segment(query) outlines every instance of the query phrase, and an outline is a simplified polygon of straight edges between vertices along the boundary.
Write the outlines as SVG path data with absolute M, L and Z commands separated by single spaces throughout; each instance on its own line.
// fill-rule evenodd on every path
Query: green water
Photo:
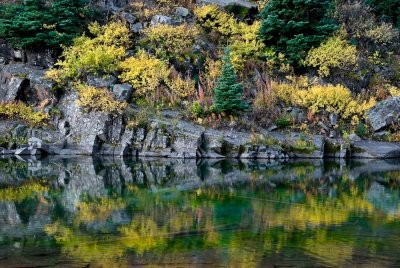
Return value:
M 126 267 L 139 266 L 192 267 L 345 267 L 353 266 L 372 267 L 400 266 L 400 229 L 400 161 L 342 162 L 323 161 L 269 162 L 151 160 L 72 158 L 21 159 L 0 159 L 0 267 Z

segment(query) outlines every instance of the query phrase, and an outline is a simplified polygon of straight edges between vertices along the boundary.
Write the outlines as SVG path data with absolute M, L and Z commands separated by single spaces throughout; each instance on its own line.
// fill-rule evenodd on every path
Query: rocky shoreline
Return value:
M 175 111 L 163 111 L 157 116 L 149 118 L 145 125 L 129 127 L 125 116 L 108 114 L 100 112 L 85 112 L 76 104 L 77 94 L 72 88 L 60 96 L 56 94 L 52 82 L 44 78 L 44 70 L 21 63 L 0 65 L 0 101 L 23 101 L 35 106 L 43 106 L 45 111 L 51 114 L 51 122 L 45 127 L 32 128 L 25 124 L 17 121 L 2 121 L 0 125 L 1 154 L 30 155 L 48 154 L 53 155 L 104 155 L 192 159 L 200 158 L 280 159 L 299 158 L 375 158 L 380 159 L 400 157 L 400 143 L 362 140 L 354 134 L 346 141 L 340 138 L 329 138 L 324 136 L 272 130 L 257 129 L 257 133 L 246 131 L 236 131 L 234 127 L 218 130 L 204 127 L 197 124 L 179 119 L 179 113 Z M 398 99 L 393 97 L 387 104 L 379 104 L 370 113 L 369 117 L 378 131 L 397 119 L 395 115 Z M 91 83 L 107 87 L 116 87 L 111 80 L 93 77 L 87 80 Z M 138 111 L 132 106 L 132 113 L 137 115 Z M 385 107 L 391 107 L 389 115 L 386 111 Z M 302 143 L 300 147 L 295 144 Z

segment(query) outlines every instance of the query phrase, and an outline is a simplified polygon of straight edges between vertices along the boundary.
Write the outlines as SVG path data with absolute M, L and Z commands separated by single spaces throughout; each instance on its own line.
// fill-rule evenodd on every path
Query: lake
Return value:
M 42 159 L 26 158 L 0 159 L 0 267 L 130 267 L 135 266 L 198 267 L 277 267 L 400 266 L 400 261 L 400 161 L 391 160 L 345 161 L 300 160 L 284 162 L 223 160 L 128 159 L 79 157 L 71 158 L 50 157 Z

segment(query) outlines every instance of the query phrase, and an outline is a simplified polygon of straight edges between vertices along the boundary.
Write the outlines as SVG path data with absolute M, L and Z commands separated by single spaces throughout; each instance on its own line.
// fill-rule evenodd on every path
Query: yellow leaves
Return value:
M 331 37 L 318 48 L 314 48 L 310 50 L 304 64 L 308 66 L 318 67 L 318 72 L 321 77 L 325 77 L 329 76 L 332 68 L 348 69 L 353 66 L 357 65 L 357 59 L 358 59 L 356 46 L 349 45 L 346 39 L 341 34 Z
M 83 75 L 88 73 L 101 74 L 109 74 L 117 70 L 119 62 L 126 56 L 126 49 L 130 43 L 130 35 L 129 30 L 126 25 L 120 22 L 112 22 L 101 27 L 98 23 L 93 23 L 89 25 L 89 31 L 95 37 L 91 38 L 84 35 L 74 39 L 74 45 L 64 48 L 62 56 L 63 60 L 59 60 L 55 65 L 59 68 L 52 68 L 45 74 L 48 78 L 52 79 L 58 83 L 62 83 L 69 79 L 77 80 Z
M 136 93 L 140 96 L 144 97 L 153 95 L 157 88 L 161 83 L 165 81 L 170 73 L 166 63 L 154 57 L 147 55 L 144 51 L 140 51 L 135 57 L 131 57 L 120 63 L 119 67 L 123 70 L 122 74 L 118 77 L 124 82 L 128 82 L 137 90 Z
M 155 50 L 155 54 L 161 58 L 168 60 L 172 58 L 180 59 L 190 50 L 198 33 L 197 29 L 186 24 L 175 26 L 164 24 L 159 24 L 155 26 L 147 28 L 143 31 L 146 36 L 145 40 L 149 43 L 149 47 Z
M 40 195 L 49 190 L 47 186 L 43 186 L 41 183 L 37 182 L 30 182 L 26 184 L 19 187 L 12 187 L 1 189 L 0 190 L 0 200 L 3 202 L 9 201 L 20 202 L 28 198 L 32 198 L 36 195 Z
M 0 103 L 0 116 L 5 116 L 6 118 L 13 119 L 17 118 L 27 122 L 29 124 L 33 126 L 44 124 L 44 122 L 50 118 L 51 117 L 47 114 L 39 111 L 37 112 L 34 111 L 33 108 L 22 102 L 12 102 L 8 103 Z
M 350 91 L 350 90 L 341 85 L 307 85 L 307 81 L 303 79 L 299 79 L 291 83 L 273 83 L 272 88 L 272 94 L 287 105 L 296 105 L 308 108 L 314 115 L 322 110 L 324 110 L 330 113 L 335 113 L 344 119 L 350 119 L 353 124 L 357 124 L 366 111 L 373 107 L 377 101 L 373 98 L 367 101 L 362 101 L 354 97 Z
M 230 15 L 221 11 L 217 5 L 205 5 L 194 9 L 194 13 L 200 25 L 206 29 L 216 31 L 225 36 L 228 36 L 237 33 L 237 23 L 233 16 Z
M 215 31 L 227 39 L 231 43 L 230 47 L 231 51 L 231 60 L 236 70 L 240 71 L 243 70 L 245 64 L 248 60 L 260 58 L 265 52 L 265 47 L 263 43 L 258 40 L 258 33 L 261 23 L 260 21 L 255 21 L 251 26 L 243 22 L 239 22 L 231 15 L 220 10 L 218 6 L 214 5 L 206 5 L 195 9 L 194 12 L 200 25 L 205 29 L 211 31 Z
M 78 223 L 82 222 L 87 223 L 92 222 L 98 220 L 107 220 L 113 211 L 123 209 L 126 205 L 122 200 L 118 199 L 105 198 L 101 198 L 95 202 L 79 202 L 77 206 L 79 210 L 78 219 Z
M 126 107 L 127 103 L 119 101 L 114 100 L 112 94 L 105 88 L 95 88 L 95 87 L 82 84 L 77 84 L 77 89 L 79 93 L 79 97 L 76 103 L 83 108 L 86 112 L 92 111 L 105 112 L 118 114 L 122 112 Z
M 182 78 L 172 67 L 171 74 L 175 74 L 167 80 L 166 79 L 166 84 L 169 88 L 171 91 L 172 96 L 173 94 L 173 99 L 175 99 L 175 101 L 192 96 L 195 94 L 195 83 L 192 79 L 188 78 L 190 77 Z
M 151 249 L 162 246 L 166 241 L 167 232 L 166 232 L 165 228 L 159 227 L 152 217 L 142 215 L 133 219 L 130 225 L 122 227 L 119 230 L 122 236 L 120 239 L 120 241 L 125 247 L 134 249 L 138 254 L 142 254 Z

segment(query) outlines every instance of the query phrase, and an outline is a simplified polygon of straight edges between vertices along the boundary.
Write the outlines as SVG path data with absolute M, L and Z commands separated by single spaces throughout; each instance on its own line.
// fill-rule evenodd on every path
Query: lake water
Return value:
M 64 159 L 51 157 L 44 159 L 0 159 L 0 267 L 130 267 L 135 266 L 194 267 L 311 267 L 366 266 L 371 267 L 400 266 L 400 161 L 337 162 L 329 161 L 258 162 L 222 161 L 204 160 L 200 161 L 147 159 L 91 158 L 85 157 Z

